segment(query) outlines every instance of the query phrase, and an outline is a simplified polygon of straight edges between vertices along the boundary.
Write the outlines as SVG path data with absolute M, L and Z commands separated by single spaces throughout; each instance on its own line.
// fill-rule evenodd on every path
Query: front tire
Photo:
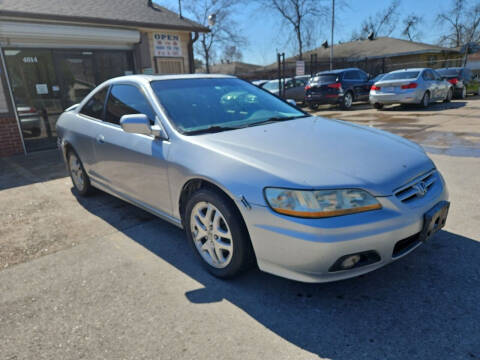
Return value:
M 81 161 L 76 153 L 72 150 L 70 150 L 67 155 L 68 166 L 68 170 L 74 186 L 79 195 L 84 196 L 90 195 L 93 191 L 93 187 L 91 186 L 89 178 L 85 170 Z
M 213 275 L 220 278 L 231 278 L 246 270 L 253 262 L 254 257 L 248 233 L 239 213 L 232 201 L 224 195 L 208 189 L 201 189 L 191 196 L 187 203 L 184 218 L 186 235 L 195 252 L 200 259 L 203 266 Z
M 384 105 L 385 104 L 375 103 L 374 102 L 373 107 L 378 110 L 379 110 L 383 109 Z
M 461 92 L 460 94 L 460 98 L 462 99 L 466 99 L 467 95 L 467 91 L 466 87 L 463 87 Z
M 421 104 L 422 108 L 427 108 L 430 104 L 430 95 L 428 91 L 424 94 L 424 95 L 422 99 Z

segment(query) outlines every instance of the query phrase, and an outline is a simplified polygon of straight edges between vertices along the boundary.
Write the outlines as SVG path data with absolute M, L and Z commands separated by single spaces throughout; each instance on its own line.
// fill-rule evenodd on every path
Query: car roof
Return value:
M 192 79 L 219 78 L 236 78 L 235 76 L 220 74 L 182 74 L 160 75 L 152 75 L 138 74 L 136 75 L 130 75 L 117 77 L 106 81 L 105 84 L 109 83 L 126 82 L 131 82 L 148 83 L 153 81 L 172 80 Z
M 406 69 L 401 69 L 392 71 L 389 73 L 395 73 L 409 71 L 419 71 L 428 70 L 426 69 L 430 70 L 434 70 L 430 68 L 404 68 Z
M 463 67 L 444 67 L 446 68 L 441 68 L 435 70 L 462 70 L 465 68 Z
M 321 75 L 332 74 L 338 74 L 346 71 L 350 71 L 353 70 L 358 71 L 358 70 L 362 71 L 361 69 L 357 68 L 345 68 L 343 69 L 339 69 L 324 71 L 318 73 L 317 72 L 315 76 Z

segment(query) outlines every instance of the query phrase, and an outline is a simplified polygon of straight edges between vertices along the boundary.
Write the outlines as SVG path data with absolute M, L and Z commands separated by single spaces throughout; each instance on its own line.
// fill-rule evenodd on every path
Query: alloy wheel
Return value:
M 345 93 L 345 97 L 344 101 L 345 105 L 346 108 L 350 108 L 352 105 L 353 100 L 352 96 L 350 92 L 349 91 L 346 95 Z
M 83 191 L 85 184 L 85 179 L 82 166 L 78 158 L 75 154 L 71 153 L 69 157 L 69 165 L 71 176 L 75 186 L 76 186 L 79 191 Z
M 430 102 L 430 97 L 428 93 L 425 93 L 424 97 L 423 98 L 423 105 L 424 107 L 428 107 Z
M 233 241 L 231 232 L 227 222 L 221 212 L 212 204 L 206 201 L 202 201 L 197 203 L 191 211 L 190 220 L 190 228 L 195 247 L 205 261 L 210 265 L 216 268 L 224 268 L 231 262 L 233 253 Z

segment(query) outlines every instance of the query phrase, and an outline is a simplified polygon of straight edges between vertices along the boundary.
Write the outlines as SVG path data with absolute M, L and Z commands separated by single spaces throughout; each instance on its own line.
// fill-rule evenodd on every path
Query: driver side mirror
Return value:
M 126 115 L 123 115 L 120 120 L 120 124 L 124 132 L 146 135 L 151 135 L 163 139 L 167 139 L 163 131 L 160 126 L 156 125 L 150 125 L 150 121 L 148 117 L 144 114 L 130 114 Z

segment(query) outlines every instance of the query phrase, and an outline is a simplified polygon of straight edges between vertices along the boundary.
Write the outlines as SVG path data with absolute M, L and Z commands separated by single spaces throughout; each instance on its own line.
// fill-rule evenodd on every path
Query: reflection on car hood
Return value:
M 433 168 L 433 163 L 418 145 L 400 137 L 383 131 L 346 122 L 318 117 L 307 117 L 300 119 L 201 136 L 197 140 L 204 146 L 271 175 L 271 184 L 260 184 L 260 186 L 279 186 L 309 188 L 360 187 L 369 190 L 373 195 L 391 196 L 392 191 L 416 176 Z

